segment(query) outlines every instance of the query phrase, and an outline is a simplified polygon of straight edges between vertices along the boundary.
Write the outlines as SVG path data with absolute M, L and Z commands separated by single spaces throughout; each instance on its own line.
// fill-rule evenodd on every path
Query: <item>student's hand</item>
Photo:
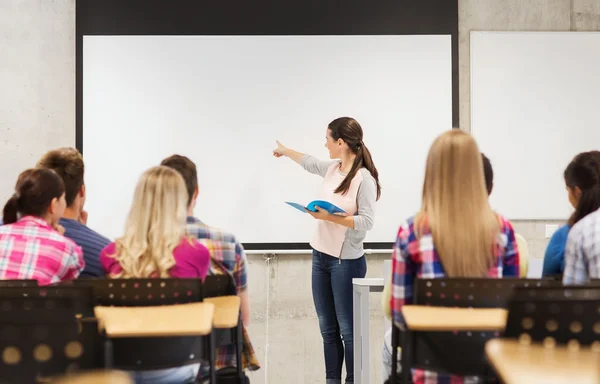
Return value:
M 307 209 L 307 211 L 313 218 L 321 220 L 327 220 L 330 215 L 330 213 L 324 209 L 321 208 L 317 206 L 315 206 L 315 208 L 317 211 L 318 212 L 313 212 Z
M 284 157 L 282 156 L 287 156 L 287 148 L 282 144 L 278 141 L 276 141 L 277 145 L 277 147 L 274 151 L 273 149 L 273 156 L 277 158 Z
M 65 231 L 65 228 L 61 225 L 57 223 L 58 224 L 55 224 L 54 228 L 59 234 L 64 235 Z
M 80 214 L 79 221 L 82 224 L 87 225 L 88 214 L 87 211 L 83 210 L 82 210 Z

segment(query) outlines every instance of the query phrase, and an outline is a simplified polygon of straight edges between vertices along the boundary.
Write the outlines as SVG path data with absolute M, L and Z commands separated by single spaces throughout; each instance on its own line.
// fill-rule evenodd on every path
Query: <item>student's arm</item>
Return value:
M 236 260 L 233 275 L 234 280 L 241 303 L 241 312 L 242 322 L 244 326 L 248 327 L 251 319 L 250 304 L 249 294 L 247 288 L 247 259 L 242 245 L 236 241 L 235 246 Z
M 302 166 L 305 170 L 311 173 L 324 177 L 326 174 L 328 169 L 335 161 L 330 160 L 326 161 L 319 160 L 316 157 L 298 152 L 286 147 L 277 141 L 278 147 L 273 151 L 273 155 L 278 158 L 283 156 L 287 157 L 291 159 Z
M 317 213 L 309 212 L 313 217 L 335 223 L 353 229 L 360 231 L 367 231 L 372 229 L 374 224 L 374 215 L 377 192 L 376 182 L 369 174 L 361 183 L 358 190 L 357 197 L 357 201 L 358 211 L 356 216 L 343 216 L 330 214 L 328 212 L 317 207 L 318 211 Z
M 565 250 L 565 267 L 563 277 L 563 284 L 565 285 L 584 284 L 589 280 L 588 273 L 586 266 L 585 257 L 582 247 L 582 235 L 577 229 L 576 225 L 569 233 Z
M 395 324 L 399 326 L 404 326 L 404 319 L 402 315 L 402 306 L 408 304 L 412 304 L 414 282 L 416 270 L 416 267 L 409 251 L 409 241 L 410 229 L 408 223 L 404 223 L 399 229 L 396 242 L 394 247 L 392 259 L 392 288 L 390 304 L 392 319 Z
M 73 242 L 69 240 L 66 245 L 65 254 L 61 261 L 61 268 L 58 272 L 58 276 L 60 281 L 76 279 L 84 268 L 85 266 L 82 249 Z
M 564 268 L 565 250 L 569 226 L 564 226 L 555 232 L 552 236 L 545 251 L 543 266 L 542 277 L 547 277 L 559 275 L 563 274 Z
M 502 277 L 519 277 L 520 275 L 519 254 L 518 247 L 512 225 L 509 221 L 504 219 L 503 222 L 503 233 L 506 237 L 506 243 L 504 247 L 504 251 L 502 267 Z

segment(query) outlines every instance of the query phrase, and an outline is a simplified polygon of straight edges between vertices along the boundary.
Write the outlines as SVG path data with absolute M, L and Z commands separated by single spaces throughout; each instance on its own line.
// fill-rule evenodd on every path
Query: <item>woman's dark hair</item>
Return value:
M 10 224 L 16 222 L 20 216 L 32 216 L 41 217 L 45 215 L 49 206 L 54 198 L 60 198 L 65 192 L 64 184 L 61 178 L 53 171 L 49 169 L 36 168 L 26 170 L 19 175 L 15 188 L 15 193 L 6 203 L 3 210 L 3 224 Z
M 369 151 L 363 142 L 363 131 L 361 126 L 355 119 L 348 117 L 341 117 L 334 120 L 329 124 L 328 128 L 331 132 L 331 137 L 335 140 L 341 139 L 346 143 L 348 147 L 356 156 L 350 171 L 335 191 L 335 193 L 339 193 L 346 194 L 350 187 L 352 181 L 357 172 L 364 166 L 369 171 L 376 182 L 377 188 L 377 199 L 379 199 L 381 192 L 381 188 L 378 177 L 378 172 L 373 162 L 371 155 Z
M 581 190 L 581 195 L 574 213 L 573 213 L 568 222 L 571 227 L 584 217 L 600 208 L 600 151 L 591 151 L 577 154 L 564 171 L 564 177 L 566 185 L 573 190 L 577 187 Z

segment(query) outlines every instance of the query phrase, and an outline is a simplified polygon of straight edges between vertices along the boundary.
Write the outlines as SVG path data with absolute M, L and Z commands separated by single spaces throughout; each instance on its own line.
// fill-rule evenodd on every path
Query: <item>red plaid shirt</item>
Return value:
M 15 280 L 36 279 L 40 285 L 44 285 L 77 278 L 84 267 L 84 261 L 81 248 L 71 240 L 61 235 L 48 224 L 45 220 L 31 216 L 24 216 L 17 223 L 0 226 L 0 280 Z

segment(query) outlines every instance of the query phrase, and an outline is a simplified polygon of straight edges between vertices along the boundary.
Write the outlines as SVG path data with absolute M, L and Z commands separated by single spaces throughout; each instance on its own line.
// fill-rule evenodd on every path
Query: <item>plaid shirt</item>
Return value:
M 563 284 L 583 284 L 589 281 L 590 278 L 600 278 L 600 209 L 585 217 L 575 224 L 569 233 L 565 253 L 565 268 L 563 276 Z
M 26 216 L 13 224 L 0 226 L 0 279 L 4 280 L 15 279 L 36 279 L 40 285 L 44 285 L 77 278 L 85 265 L 81 248 L 72 241 L 56 232 L 45 220 L 31 216 Z
M 415 278 L 438 278 L 445 277 L 443 265 L 434 245 L 431 229 L 425 225 L 420 230 L 420 237 L 416 235 L 414 216 L 406 221 L 399 229 L 393 252 L 392 265 L 392 295 L 391 302 L 392 316 L 395 323 L 400 324 L 404 323 L 401 311 L 403 305 L 412 303 L 413 295 L 413 287 Z M 488 277 L 519 277 L 519 256 L 513 228 L 509 221 L 500 216 L 501 230 L 494 248 L 497 259 L 495 263 L 488 271 Z M 437 383 L 449 383 L 456 384 L 474 382 L 475 378 L 439 374 L 435 372 L 413 369 L 413 382 L 430 384 Z
M 192 217 L 187 217 L 187 230 L 188 234 L 197 238 L 200 243 L 207 247 L 211 255 L 211 266 L 209 270 L 209 274 L 228 274 L 233 277 L 238 293 L 244 291 L 247 287 L 247 262 L 243 247 L 236 239 L 234 235 L 206 225 L 196 218 Z M 235 345 L 228 345 L 216 348 L 216 357 L 215 364 L 217 369 L 236 365 L 235 350 Z M 245 338 L 244 349 L 242 354 L 244 366 L 252 370 L 258 369 L 258 362 L 255 362 L 254 351 L 244 328 Z M 203 367 L 203 372 L 207 374 L 207 369 Z

